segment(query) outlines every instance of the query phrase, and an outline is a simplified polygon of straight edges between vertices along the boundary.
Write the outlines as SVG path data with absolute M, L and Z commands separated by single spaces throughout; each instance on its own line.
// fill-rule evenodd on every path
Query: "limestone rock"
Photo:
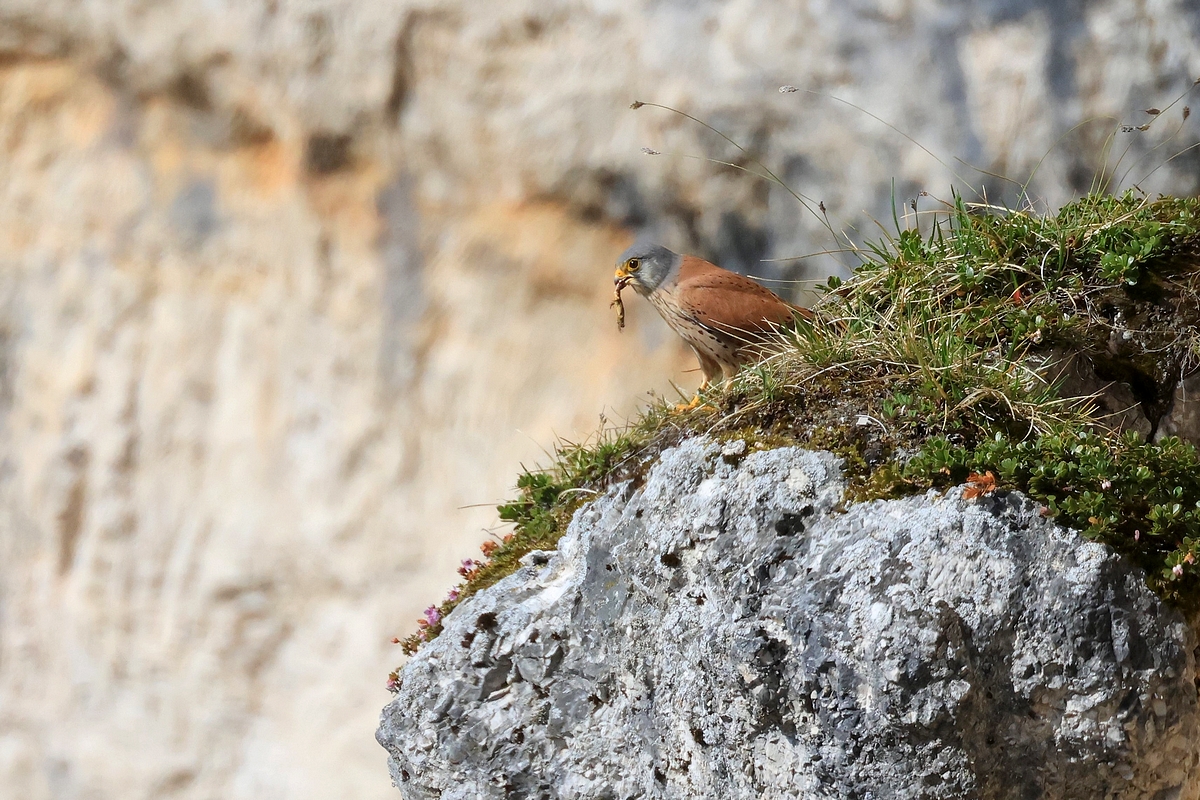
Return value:
M 440 637 L 406 664 L 399 695 L 384 711 L 378 739 L 389 750 L 392 775 L 405 798 L 605 797 L 856 798 L 1194 798 L 1200 795 L 1200 734 L 1191 628 L 1147 590 L 1140 575 L 1107 550 L 1047 521 L 1020 495 L 966 502 L 956 493 L 858 505 L 837 513 L 842 486 L 834 456 L 791 448 L 751 453 L 739 462 L 721 457 L 721 445 L 700 438 L 665 453 L 640 487 L 625 484 L 579 511 L 549 563 L 532 564 L 456 608 Z

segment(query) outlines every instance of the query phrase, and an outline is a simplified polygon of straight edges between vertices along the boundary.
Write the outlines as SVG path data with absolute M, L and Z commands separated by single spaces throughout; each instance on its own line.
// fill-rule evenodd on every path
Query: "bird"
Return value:
M 682 255 L 656 244 L 635 244 L 624 252 L 617 263 L 614 280 L 617 296 L 628 285 L 652 304 L 666 322 L 694 351 L 704 376 L 699 392 L 719 378 L 728 381 L 743 365 L 761 357 L 764 347 L 777 339 L 780 330 L 794 326 L 797 317 L 812 320 L 812 310 L 790 304 L 771 291 L 745 276 L 729 271 L 696 256 Z M 698 405 L 698 393 L 691 405 Z

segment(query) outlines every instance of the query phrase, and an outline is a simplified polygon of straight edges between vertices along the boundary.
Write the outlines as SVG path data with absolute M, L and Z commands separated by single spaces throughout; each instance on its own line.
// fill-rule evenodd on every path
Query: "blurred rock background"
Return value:
M 619 335 L 608 307 L 614 258 L 639 233 L 766 278 L 821 276 L 843 268 L 833 257 L 774 262 L 834 245 L 822 222 L 780 188 L 694 157 L 735 160 L 739 153 L 705 129 L 657 108 L 628 109 L 633 99 L 671 104 L 723 130 L 826 211 L 834 229 L 871 237 L 921 191 L 1014 202 L 1027 176 L 1038 207 L 1061 203 L 1105 177 L 1152 192 L 1196 193 L 1200 166 L 1197 130 L 1178 102 L 1146 131 L 1118 132 L 1119 124 L 1142 125 L 1200 78 L 1200 6 L 1191 0 L 895 0 L 823 2 L 347 0 L 0 0 L 0 798 L 394 798 L 374 734 L 387 674 L 402 658 L 390 642 L 453 583 L 458 560 L 474 555 L 521 463 L 539 462 L 558 435 L 576 439 L 634 410 L 646 391 L 695 386 L 692 361 L 641 301 L 629 302 L 629 328 Z

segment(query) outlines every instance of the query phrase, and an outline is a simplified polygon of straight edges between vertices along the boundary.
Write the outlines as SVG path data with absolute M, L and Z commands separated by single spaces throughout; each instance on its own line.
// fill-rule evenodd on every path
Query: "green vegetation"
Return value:
M 530 550 L 552 548 L 578 505 L 614 482 L 638 477 L 661 449 L 692 433 L 745 438 L 764 447 L 790 443 L 833 450 L 844 457 L 851 484 L 847 501 L 894 497 L 967 483 L 966 496 L 978 499 L 1018 489 L 1043 505 L 1043 514 L 1111 546 L 1145 568 L 1151 587 L 1173 602 L 1195 608 L 1200 597 L 1200 455 L 1195 446 L 1171 437 L 1148 443 L 1135 432 L 1118 432 L 1119 417 L 1104 417 L 1096 397 L 1071 396 L 1065 389 L 1080 362 L 1103 380 L 1128 384 L 1151 427 L 1168 408 L 1179 379 L 1200 366 L 1200 200 L 1148 197 L 1130 193 L 1084 197 L 1050 216 L 965 203 L 956 197 L 920 231 L 912 228 L 857 252 L 862 262 L 848 281 L 830 279 L 815 310 L 817 318 L 782 337 L 778 352 L 706 394 L 703 407 L 677 412 L 660 400 L 627 429 L 602 431 L 589 445 L 563 445 L 552 468 L 520 477 L 517 499 L 498 510 L 515 528 L 501 543 L 484 544 L 485 560 L 464 564 L 464 582 L 404 644 L 408 653 L 440 631 L 440 619 L 460 600 L 511 573 Z

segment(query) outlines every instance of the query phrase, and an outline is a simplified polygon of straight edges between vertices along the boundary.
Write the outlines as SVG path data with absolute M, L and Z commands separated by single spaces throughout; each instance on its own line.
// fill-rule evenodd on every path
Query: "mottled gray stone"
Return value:
M 1176 386 L 1171 405 L 1160 422 L 1155 435 L 1156 440 L 1167 436 L 1177 436 L 1193 443 L 1200 443 L 1200 401 L 1200 374 L 1194 374 L 1180 381 Z
M 578 511 L 556 554 L 523 569 L 466 602 L 446 619 L 445 632 L 404 666 L 400 693 L 385 710 L 377 737 L 389 752 L 392 776 L 407 799 L 440 798 L 1195 798 L 1200 792 L 1193 634 L 1182 618 L 1147 590 L 1139 573 L 1111 552 L 1047 521 L 1021 495 L 965 501 L 959 492 L 858 505 L 836 512 L 844 487 L 834 456 L 790 448 L 741 455 L 708 440 L 695 438 L 664 454 L 642 485 L 626 484 Z

